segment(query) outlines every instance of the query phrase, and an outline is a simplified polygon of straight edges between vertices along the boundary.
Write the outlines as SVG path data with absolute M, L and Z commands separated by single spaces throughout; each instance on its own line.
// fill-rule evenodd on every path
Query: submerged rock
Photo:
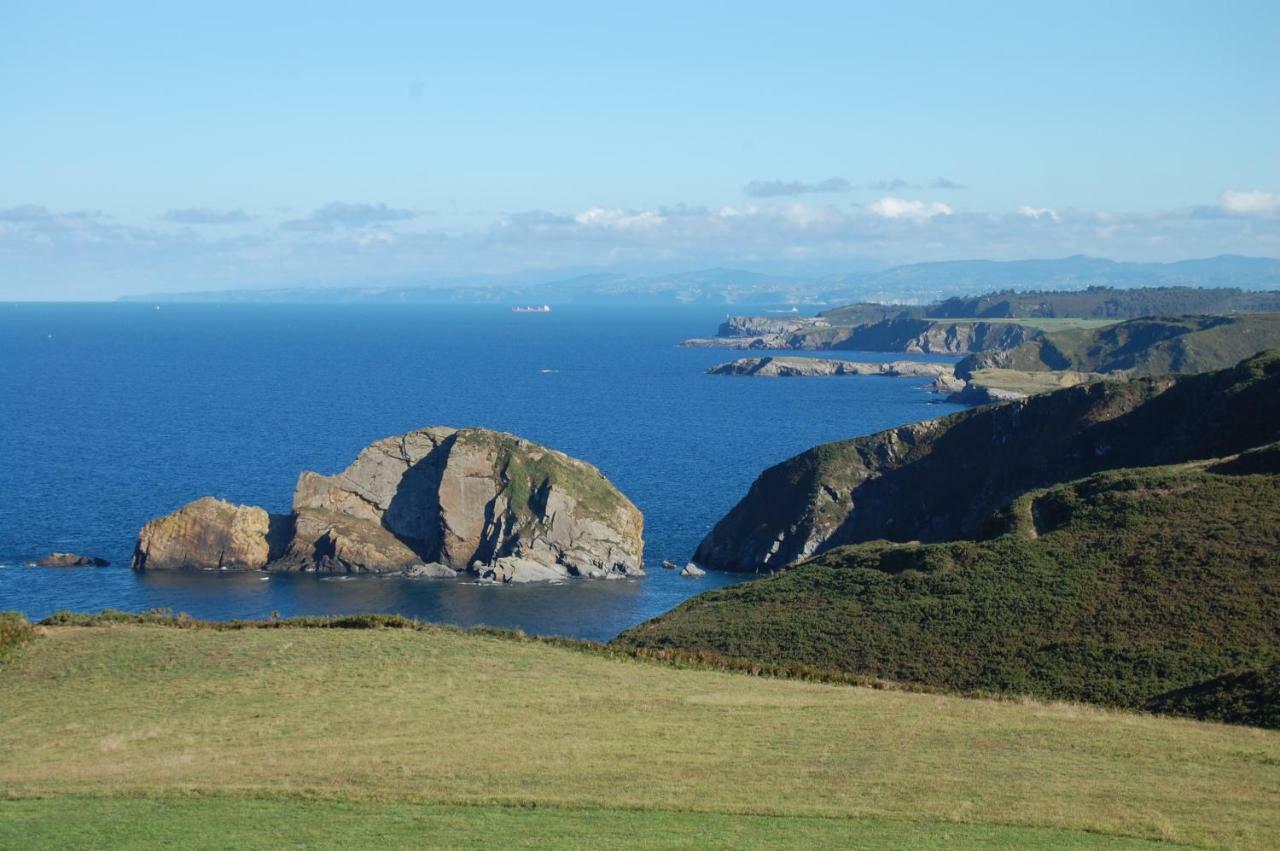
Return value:
M 146 525 L 140 536 L 134 567 L 229 567 L 291 571 L 401 573 L 412 576 L 444 576 L 464 572 L 503 582 L 527 582 L 576 576 L 599 577 L 642 575 L 643 518 L 639 510 L 590 464 L 508 434 L 479 429 L 427 428 L 379 441 L 366 448 L 346 470 L 332 477 L 304 471 L 295 489 L 292 514 L 273 523 L 265 511 L 206 498 Z
M 412 565 L 403 571 L 403 576 L 414 578 L 453 578 L 459 575 L 457 571 L 438 563 Z
M 87 556 L 65 552 L 54 552 L 37 560 L 32 566 L 47 567 L 104 567 L 109 566 L 110 562 L 99 557 Z

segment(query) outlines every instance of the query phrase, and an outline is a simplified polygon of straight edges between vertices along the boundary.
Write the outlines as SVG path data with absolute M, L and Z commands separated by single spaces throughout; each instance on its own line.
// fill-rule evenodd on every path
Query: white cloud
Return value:
M 1046 218 L 1056 223 L 1060 223 L 1061 219 L 1055 210 L 1048 208 L 1036 208 L 1024 205 L 1017 208 L 1017 212 L 1021 215 L 1028 218 L 1037 219 Z
M 834 177 L 811 183 L 800 181 L 770 180 L 756 180 L 749 182 L 742 190 L 748 196 L 760 198 L 782 197 L 814 193 L 831 193 L 848 192 L 855 188 L 847 179 L 840 177 Z
M 877 216 L 888 219 L 900 219 L 921 222 L 927 221 L 937 216 L 950 216 L 954 212 L 949 205 L 939 202 L 928 202 L 898 198 L 893 196 L 886 196 L 868 205 L 867 209 Z
M 410 210 L 393 208 L 384 203 L 373 204 L 334 202 L 314 211 L 306 218 L 287 221 L 280 225 L 283 230 L 294 231 L 326 232 L 348 228 L 356 228 L 392 222 L 401 222 L 418 218 L 419 212 Z
M 1223 192 L 1220 198 L 1220 205 L 1226 212 L 1241 215 L 1269 215 L 1280 214 L 1280 194 L 1266 192 L 1258 190 L 1246 191 L 1227 190 Z
M 870 205 L 799 203 L 749 203 L 710 208 L 692 205 L 619 208 L 602 205 L 573 212 L 530 210 L 507 213 L 477 227 L 446 229 L 438 220 L 376 205 L 336 205 L 311 216 L 305 229 L 280 228 L 263 217 L 232 228 L 157 227 L 120 220 L 108 214 L 56 210 L 30 204 L 0 209 L 0 297 L 92 297 L 126 292 L 336 284 L 394 279 L 411 282 L 428 276 L 516 272 L 539 268 L 645 265 L 659 260 L 693 268 L 805 260 L 839 265 L 847 258 L 895 263 L 975 257 L 1018 259 L 1086 254 L 1124 259 L 1174 259 L 1228 253 L 1280 257 L 1280 212 L 1263 197 L 1213 199 L 1203 207 L 1135 213 L 1025 207 L 1001 211 L 955 210 L 944 204 L 889 195 Z
M 666 220 L 662 214 L 653 210 L 627 211 L 594 207 L 575 215 L 574 220 L 579 225 L 625 231 L 650 230 L 663 224 Z

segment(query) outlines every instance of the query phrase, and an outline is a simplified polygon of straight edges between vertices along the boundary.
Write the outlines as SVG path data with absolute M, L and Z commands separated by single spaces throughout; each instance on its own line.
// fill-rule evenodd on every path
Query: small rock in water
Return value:
M 437 562 L 412 565 L 403 571 L 403 576 L 414 578 L 453 578 L 459 575 L 457 571 L 447 566 Z
M 690 561 L 681 571 L 679 575 L 693 578 L 700 577 L 705 575 L 705 570 L 701 569 L 691 562 Z
M 50 567 L 102 567 L 109 566 L 109 562 L 99 557 L 93 557 L 64 552 L 54 552 L 29 565 L 31 566 Z
M 669 560 L 663 560 L 661 563 L 661 567 L 665 569 L 677 569 L 679 565 Z

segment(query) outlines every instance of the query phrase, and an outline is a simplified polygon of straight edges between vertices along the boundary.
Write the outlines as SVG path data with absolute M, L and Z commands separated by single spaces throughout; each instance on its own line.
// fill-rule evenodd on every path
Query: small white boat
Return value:
M 544 304 L 540 306 L 517 306 L 512 308 L 512 313 L 548 313 L 552 311 L 549 305 Z

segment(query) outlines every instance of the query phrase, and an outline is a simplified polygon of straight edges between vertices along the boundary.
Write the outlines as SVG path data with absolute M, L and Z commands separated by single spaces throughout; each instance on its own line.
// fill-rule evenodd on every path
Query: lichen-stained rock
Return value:
M 302 473 L 294 496 L 295 532 L 287 555 L 273 569 L 393 572 L 427 561 L 505 582 L 577 576 L 641 575 L 643 520 L 639 510 L 591 465 L 514 436 L 482 429 L 427 428 L 379 441 L 364 449 L 350 467 L 335 476 Z M 551 569 L 536 572 L 525 562 Z
M 239 505 L 211 497 L 205 497 L 147 523 L 140 532 L 132 562 L 134 569 L 172 569 L 193 568 L 258 569 L 266 566 L 272 555 L 271 541 L 272 519 L 263 508 Z

